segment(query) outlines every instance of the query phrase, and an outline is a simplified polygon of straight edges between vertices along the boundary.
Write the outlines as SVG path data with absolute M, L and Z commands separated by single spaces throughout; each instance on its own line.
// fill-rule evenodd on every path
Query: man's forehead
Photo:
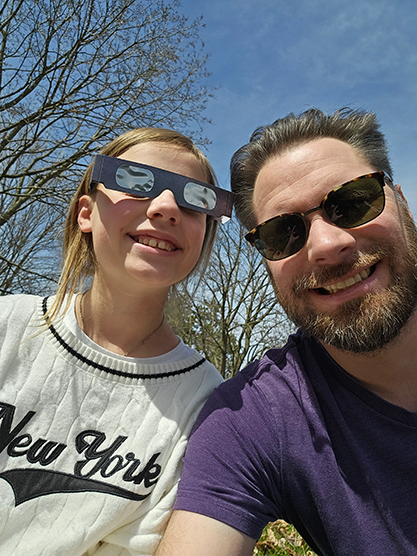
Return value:
M 266 178 L 274 185 L 278 186 L 284 181 L 292 181 L 296 182 L 304 177 L 308 177 L 318 172 L 326 172 L 338 179 L 345 175 L 348 167 L 355 167 L 365 162 L 362 156 L 354 147 L 340 140 L 326 137 L 304 142 L 287 149 L 281 153 L 273 155 L 269 158 L 260 170 L 255 182 L 255 186 Z
M 331 166 L 340 164 L 347 160 L 351 163 L 362 162 L 363 158 L 359 152 L 353 147 L 347 143 L 333 138 L 324 137 L 314 139 L 300 143 L 294 145 L 277 154 L 272 154 L 261 169 L 258 176 L 263 172 L 268 171 L 269 167 L 273 165 L 275 173 L 278 169 L 281 174 L 298 174 L 302 175 L 305 171 L 309 172 L 313 169 L 319 169 L 324 166 Z
M 298 205 L 304 201 L 307 205 L 321 200 L 320 195 L 324 195 L 333 188 L 360 175 L 375 170 L 363 158 L 356 149 L 344 142 L 333 138 L 319 138 L 296 145 L 280 154 L 271 156 L 261 169 L 255 182 L 253 201 L 254 212 L 259 222 L 282 211 L 302 210 Z

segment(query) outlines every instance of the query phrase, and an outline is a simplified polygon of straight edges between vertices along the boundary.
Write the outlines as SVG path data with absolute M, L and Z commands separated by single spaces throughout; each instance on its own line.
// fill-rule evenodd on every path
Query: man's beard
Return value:
M 275 287 L 278 299 L 290 319 L 310 335 L 316 339 L 344 351 L 356 353 L 369 353 L 379 351 L 396 338 L 411 316 L 417 305 L 417 229 L 410 214 L 401 206 L 406 238 L 406 244 L 402 243 L 397 247 L 389 240 L 381 241 L 378 247 L 369 249 L 366 254 L 357 253 L 355 259 L 336 266 L 323 268 L 295 282 L 291 296 L 285 296 Z M 309 289 L 325 283 L 336 282 L 353 270 L 362 268 L 386 258 L 389 262 L 389 266 L 392 282 L 388 288 L 346 302 L 330 313 L 318 313 L 308 302 L 305 295 Z M 402 241 L 398 238 L 397 243 Z

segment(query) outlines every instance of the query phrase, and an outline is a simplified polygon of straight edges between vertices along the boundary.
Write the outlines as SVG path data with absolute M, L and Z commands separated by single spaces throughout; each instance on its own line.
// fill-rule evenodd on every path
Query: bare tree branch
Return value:
M 293 328 L 278 304 L 266 270 L 260 257 L 245 241 L 243 232 L 236 223 L 230 222 L 220 230 L 209 265 L 197 286 L 196 279 L 180 284 L 168 307 L 168 317 L 175 330 L 186 342 L 202 352 L 219 370 L 223 376 L 227 378 L 234 375 L 245 363 L 259 357 L 269 348 L 282 345 Z

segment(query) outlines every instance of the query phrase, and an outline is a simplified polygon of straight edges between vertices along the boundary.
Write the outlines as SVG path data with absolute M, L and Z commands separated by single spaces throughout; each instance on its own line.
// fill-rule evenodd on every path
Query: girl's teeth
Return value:
M 164 241 L 160 240 L 156 240 L 155 238 L 139 238 L 137 241 L 142 244 L 151 246 L 152 247 L 157 247 L 162 250 L 171 251 L 175 250 L 172 246 Z
M 370 268 L 363 270 L 359 273 L 352 277 L 351 277 L 344 281 L 338 282 L 336 284 L 332 284 L 328 286 L 323 286 L 323 288 L 330 293 L 335 293 L 338 291 L 343 290 L 367 278 L 370 274 Z

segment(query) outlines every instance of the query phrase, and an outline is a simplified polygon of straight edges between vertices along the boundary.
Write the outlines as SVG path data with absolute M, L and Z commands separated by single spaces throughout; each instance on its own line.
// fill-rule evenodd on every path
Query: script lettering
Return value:
M 74 469 L 74 474 L 81 477 L 90 478 L 98 473 L 105 479 L 125 469 L 125 471 L 122 477 L 124 481 L 132 482 L 137 485 L 143 482 L 144 485 L 147 489 L 156 483 L 161 472 L 161 467 L 156 461 L 160 454 L 160 452 L 154 454 L 139 472 L 141 461 L 137 458 L 133 452 L 128 452 L 125 456 L 115 453 L 127 438 L 124 436 L 118 436 L 114 442 L 106 448 L 101 448 L 106 439 L 106 435 L 98 431 L 88 430 L 79 434 L 76 439 L 76 448 L 79 453 L 84 453 L 85 460 L 76 462 Z
M 130 463 L 128 461 L 123 463 L 124 457 L 113 454 L 128 437 L 122 436 L 118 436 L 114 442 L 107 448 L 101 450 L 97 449 L 102 445 L 106 438 L 106 434 L 96 431 L 89 430 L 79 434 L 76 439 L 76 448 L 79 453 L 85 452 L 85 456 L 86 460 L 75 463 L 75 474 L 82 477 L 89 478 L 98 472 L 104 477 L 109 477 Z M 86 472 L 84 470 L 90 462 L 97 460 L 90 470 Z M 89 442 L 87 440 L 90 436 L 93 439 Z
M 35 414 L 35 412 L 31 411 L 26 414 L 23 418 L 16 426 L 12 431 L 12 424 L 15 412 L 15 407 L 9 404 L 0 403 L 0 418 L 1 422 L 0 429 L 0 454 L 7 446 L 18 434 L 26 425 L 32 418 Z

